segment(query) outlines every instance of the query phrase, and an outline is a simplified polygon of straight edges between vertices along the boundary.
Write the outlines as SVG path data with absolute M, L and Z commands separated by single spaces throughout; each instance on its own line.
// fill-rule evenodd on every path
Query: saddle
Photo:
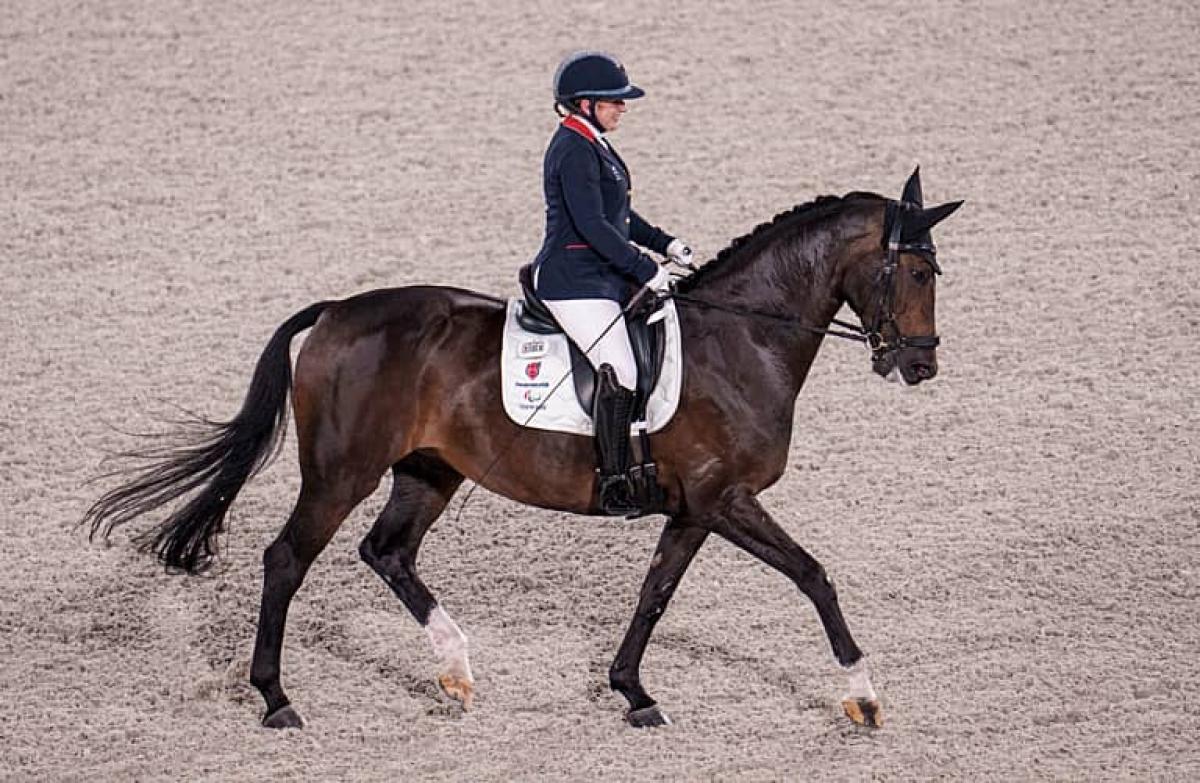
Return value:
M 662 372 L 667 344 L 666 329 L 660 302 L 626 315 L 626 325 L 637 368 L 637 387 L 634 391 L 632 420 L 643 424 L 634 426 L 639 435 L 632 440 L 637 445 L 626 474 L 634 502 L 633 510 L 619 511 L 631 519 L 659 511 L 665 500 L 665 495 L 657 480 L 657 467 L 652 457 L 645 422 L 648 402 Z M 558 334 L 563 331 L 551 313 L 534 293 L 531 264 L 520 268 L 518 277 L 524 298 L 515 318 L 522 329 L 540 335 Z M 570 361 L 576 395 L 581 406 L 590 416 L 593 411 L 597 385 L 597 374 L 581 348 L 568 338 Z
M 637 382 L 634 421 L 644 420 L 646 413 L 646 404 L 661 375 L 666 349 L 665 323 L 661 317 L 661 304 L 626 315 L 626 325 L 637 368 Z M 520 268 L 518 276 L 523 296 L 522 306 L 517 316 L 520 326 L 530 332 L 543 335 L 557 334 L 563 331 L 551 313 L 534 293 L 532 263 Z M 582 408 L 589 413 L 593 410 L 596 385 L 596 372 L 580 347 L 568 339 L 575 392 Z

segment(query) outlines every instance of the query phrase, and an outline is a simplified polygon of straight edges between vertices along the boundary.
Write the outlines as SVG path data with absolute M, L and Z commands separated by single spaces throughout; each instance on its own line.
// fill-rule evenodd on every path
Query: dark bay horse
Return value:
M 227 511 L 245 482 L 275 454 L 283 436 L 291 392 L 302 480 L 299 498 L 284 528 L 264 553 L 264 585 L 250 679 L 266 700 L 265 726 L 302 726 L 280 683 L 281 652 L 288 606 L 310 566 L 354 506 L 371 494 L 389 468 L 394 478 L 389 501 L 359 547 L 361 555 L 426 629 L 439 662 L 439 684 L 468 708 L 474 692 L 465 636 L 423 583 L 414 566 L 424 536 L 465 478 L 520 503 L 582 514 L 598 514 L 592 440 L 582 436 L 518 428 L 505 414 L 500 399 L 500 337 L 505 318 L 504 302 L 470 291 L 438 286 L 377 290 L 342 301 L 315 303 L 281 324 L 262 353 L 241 411 L 227 423 L 210 423 L 203 438 L 142 453 L 152 461 L 95 503 L 83 520 L 96 535 L 182 497 L 187 499 L 141 541 L 170 566 L 196 573 L 212 560 Z M 837 660 L 848 671 L 849 689 L 842 706 L 857 724 L 879 725 L 880 707 L 860 650 L 846 627 L 833 586 L 819 563 L 791 539 L 755 498 L 780 478 L 787 464 L 795 401 L 830 323 L 844 302 L 857 312 L 878 374 L 915 385 L 937 374 L 933 276 L 938 269 L 928 231 L 962 202 L 924 209 L 916 171 L 898 202 L 865 192 L 818 199 L 781 214 L 738 240 L 676 288 L 686 360 L 681 402 L 672 423 L 651 437 L 668 516 L 641 591 L 636 611 L 610 670 L 610 685 L 627 699 L 629 723 L 642 727 L 669 722 L 640 683 L 640 663 L 649 638 L 689 563 L 712 532 L 786 575 L 814 604 Z M 295 335 L 311 327 L 308 334 L 292 371 L 288 348 Z

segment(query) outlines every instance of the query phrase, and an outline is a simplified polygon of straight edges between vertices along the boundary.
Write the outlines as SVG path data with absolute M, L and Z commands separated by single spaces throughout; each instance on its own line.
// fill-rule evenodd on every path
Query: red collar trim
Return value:
M 598 143 L 598 139 L 594 131 L 590 126 L 573 115 L 570 115 L 562 120 L 562 125 L 580 134 L 593 143 Z

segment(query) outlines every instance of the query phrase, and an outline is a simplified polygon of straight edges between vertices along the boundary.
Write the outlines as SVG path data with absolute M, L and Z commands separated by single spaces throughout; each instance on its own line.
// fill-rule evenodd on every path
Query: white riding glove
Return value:
M 664 293 L 668 292 L 671 281 L 671 277 L 665 267 L 656 265 L 657 270 L 655 276 L 645 284 L 647 288 L 657 293 Z
M 694 269 L 693 258 L 693 254 L 691 248 L 679 239 L 674 239 L 668 246 L 666 250 L 666 255 L 670 261 L 686 269 Z

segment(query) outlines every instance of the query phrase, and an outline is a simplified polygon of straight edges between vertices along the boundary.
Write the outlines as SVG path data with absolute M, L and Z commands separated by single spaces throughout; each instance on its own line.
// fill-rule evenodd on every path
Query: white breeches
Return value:
M 624 319 L 621 315 L 622 309 L 617 302 L 606 299 L 573 299 L 569 300 L 542 300 L 567 334 L 586 354 L 593 367 L 597 368 L 606 363 L 612 366 L 621 385 L 631 391 L 636 388 L 637 370 Z

